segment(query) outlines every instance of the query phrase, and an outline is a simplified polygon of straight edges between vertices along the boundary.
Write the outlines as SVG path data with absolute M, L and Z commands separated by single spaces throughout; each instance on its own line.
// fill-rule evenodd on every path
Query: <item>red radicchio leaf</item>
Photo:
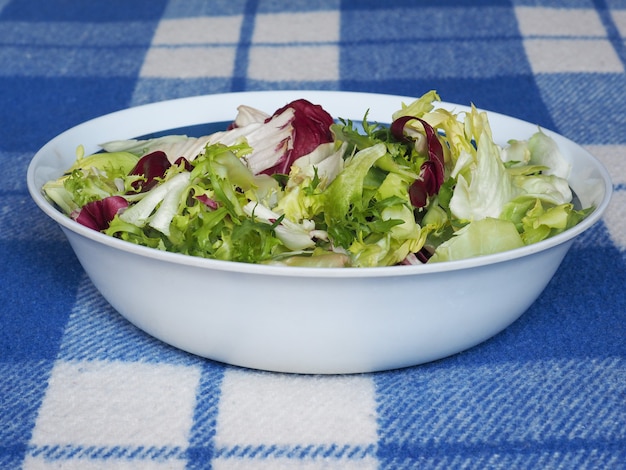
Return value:
M 411 116 L 402 116 L 392 122 L 390 126 L 390 131 L 394 138 L 399 141 L 409 142 L 411 140 L 405 136 L 404 132 L 404 128 L 406 124 L 410 121 L 418 118 Z
M 201 194 L 193 197 L 204 204 L 209 208 L 213 210 L 214 210 L 218 208 L 218 203 L 214 200 L 210 198 L 205 194 Z
M 79 223 L 90 228 L 98 231 L 102 231 L 108 228 L 111 221 L 120 210 L 128 207 L 128 203 L 125 198 L 118 196 L 110 196 L 101 200 L 90 202 L 83 206 L 75 220 Z
M 390 131 L 395 138 L 402 141 L 406 141 L 410 140 L 404 134 L 404 128 L 407 122 L 414 119 L 419 121 L 423 125 L 427 141 L 428 153 L 428 159 L 421 165 L 421 179 L 416 180 L 409 189 L 409 194 L 411 202 L 414 206 L 419 208 L 424 207 L 427 203 L 428 196 L 436 194 L 444 181 L 444 155 L 442 145 L 438 138 L 435 130 L 425 121 L 419 118 L 411 116 L 403 116 L 394 121 L 390 127 Z
M 276 165 L 263 171 L 262 173 L 269 174 L 287 174 L 295 160 L 314 151 L 318 146 L 324 143 L 332 142 L 333 137 L 329 127 L 334 123 L 332 116 L 328 113 L 319 105 L 315 105 L 304 99 L 298 99 L 277 110 L 272 117 L 268 118 L 266 122 L 290 108 L 294 109 L 294 118 L 292 122 L 293 129 L 292 138 L 292 148 L 280 159 Z
M 426 186 L 423 180 L 419 179 L 413 182 L 409 188 L 409 197 L 412 205 L 417 208 L 421 208 L 426 206 L 428 201 L 428 191 L 426 190 Z
M 175 165 L 179 165 L 183 164 L 184 169 L 189 172 L 192 171 L 193 167 L 192 164 L 184 157 L 182 156 L 175 160 Z
M 428 262 L 428 260 L 432 257 L 432 253 L 427 249 L 423 246 L 416 254 L 417 259 L 424 264 Z
M 157 184 L 156 178 L 162 178 L 167 170 L 171 165 L 166 155 L 163 151 L 155 151 L 140 158 L 136 165 L 129 173 L 129 175 L 138 175 L 146 177 L 145 181 L 139 180 L 132 183 L 133 188 L 141 192 L 144 192 L 149 190 Z

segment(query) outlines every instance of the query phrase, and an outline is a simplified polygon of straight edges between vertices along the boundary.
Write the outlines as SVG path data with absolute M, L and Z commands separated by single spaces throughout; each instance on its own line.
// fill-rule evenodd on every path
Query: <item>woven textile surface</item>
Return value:
M 49 469 L 291 468 L 320 469 L 626 469 L 626 0 L 337 1 L 215 0 L 0 0 L 0 265 L 0 468 Z M 547 289 L 522 317 L 498 335 L 467 351 L 430 364 L 372 374 L 316 376 L 273 373 L 234 367 L 187 354 L 150 337 L 126 321 L 100 295 L 78 263 L 60 230 L 32 202 L 26 187 L 26 167 L 36 151 L 55 135 L 84 121 L 116 110 L 168 99 L 214 93 L 283 89 L 310 89 L 371 92 L 418 96 L 434 88 L 446 102 L 469 104 L 519 118 L 558 132 L 582 145 L 604 163 L 613 179 L 614 195 L 602 221 L 577 239 Z

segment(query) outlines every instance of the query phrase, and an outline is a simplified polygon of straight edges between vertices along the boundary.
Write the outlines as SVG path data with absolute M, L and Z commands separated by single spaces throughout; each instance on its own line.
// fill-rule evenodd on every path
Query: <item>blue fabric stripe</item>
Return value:
M 34 152 L 55 136 L 68 128 L 92 118 L 128 107 L 136 77 L 114 77 L 108 76 L 75 78 L 70 76 L 62 77 L 0 77 L 0 101 L 10 114 L 6 119 L 11 122 L 11 126 L 0 126 L 0 141 L 2 151 L 25 151 Z
M 593 8 L 593 0 L 521 0 L 512 0 L 512 5 L 517 6 L 543 7 L 556 8 L 565 8 L 569 9 L 586 8 Z
M 27 446 L 26 444 L 4 444 L 0 443 L 0 468 L 13 469 L 19 469 L 23 461 Z
M 342 50 L 342 64 L 341 75 L 343 79 L 361 79 L 365 77 L 378 80 L 401 79 L 418 77 L 422 79 L 453 78 L 479 79 L 532 73 L 526 62 L 525 53 L 518 40 L 494 41 L 481 39 L 469 43 L 464 41 L 428 42 L 417 40 L 403 46 L 401 55 L 396 54 L 398 45 L 384 43 L 375 47 L 359 44 Z M 479 64 L 474 58 L 476 54 L 485 57 Z M 443 66 L 440 60 L 441 56 L 447 58 Z
M 194 414 L 193 426 L 190 432 L 189 441 L 189 447 L 186 452 L 187 462 L 187 467 L 191 469 L 199 469 L 206 468 L 208 463 L 215 457 L 215 440 L 220 394 L 220 386 L 222 382 L 226 366 L 208 361 L 203 366 Z
M 39 407 L 46 391 L 47 383 L 53 364 L 53 360 L 25 360 L 21 358 L 12 363 L 8 362 L 15 358 L 15 354 L 7 355 L 6 344 L 1 344 L 0 349 L 0 415 L 2 422 L 0 429 L 0 468 L 7 469 L 19 468 L 28 445 Z
M 623 380 L 625 363 L 617 358 L 599 362 L 566 360 L 553 362 L 503 363 L 498 366 L 492 361 L 488 367 L 455 367 L 455 360 L 445 364 L 421 367 L 410 378 L 401 372 L 383 373 L 375 377 L 379 407 L 380 437 L 378 448 L 378 457 L 384 469 L 397 462 L 397 455 L 402 455 L 407 469 L 427 461 L 447 469 L 455 462 L 464 461 L 473 469 L 488 463 L 497 467 L 509 465 L 516 468 L 535 468 L 545 460 L 551 468 L 564 461 L 609 463 L 624 456 L 626 435 L 619 426 L 595 427 L 594 418 L 600 413 L 610 422 L 618 423 L 623 412 L 622 397 L 626 386 Z M 609 398 L 594 385 L 599 382 L 613 384 L 614 398 Z
M 26 1 L 12 1 L 2 10 L 0 19 L 25 20 L 34 22 L 67 21 L 83 22 L 90 21 L 96 22 L 121 21 L 126 21 L 130 18 L 137 20 L 159 20 L 167 0 L 134 0 L 130 2 L 123 0 L 90 0 L 89 5 L 79 2 L 59 0 L 30 0 Z
M 169 0 L 163 14 L 163 19 L 185 18 L 189 18 L 205 16 L 222 16 L 239 15 L 243 11 L 246 0 L 213 0 L 209 1 L 203 0 Z
M 371 457 L 375 455 L 376 449 L 376 445 L 362 446 L 358 446 L 329 444 L 330 445 L 310 445 L 306 446 L 300 445 L 291 446 L 271 445 L 265 445 L 253 446 L 255 445 L 226 447 L 216 449 L 215 457 L 222 459 L 259 459 L 278 458 L 301 459 L 317 459 L 321 458 L 330 459 L 340 459 L 361 460 L 367 457 Z
M 13 163 L 12 165 L 8 165 L 0 174 L 0 201 L 5 200 L 5 197 L 15 196 L 13 197 L 27 196 L 27 191 L 26 182 L 23 176 L 30 161 L 33 155 L 29 152 L 4 152 L 0 155 Z
M 588 469 L 612 469 L 619 470 L 625 468 L 623 463 L 626 459 L 624 448 L 626 441 L 620 440 L 608 445 L 604 443 L 597 445 L 592 442 L 577 440 L 574 446 L 569 447 L 568 452 L 563 452 L 563 442 L 522 443 L 508 448 L 497 446 L 441 446 L 429 441 L 420 447 L 406 446 L 381 446 L 380 453 L 383 457 L 379 469 L 410 470 L 418 468 L 439 469 L 457 468 L 480 469 L 491 468 L 501 469 L 510 468 L 531 470 L 536 469 L 553 470 L 565 468 Z
M 3 48 L 14 47 L 25 52 L 22 48 L 31 47 L 35 50 L 39 47 L 43 50 L 54 47 L 70 52 L 72 47 L 79 49 L 110 49 L 118 53 L 126 53 L 127 48 L 131 49 L 138 46 L 149 47 L 156 25 L 153 21 L 134 21 L 130 18 L 129 21 L 103 24 L 99 23 L 75 23 L 64 21 L 40 23 L 34 29 L 32 23 L 25 21 L 0 21 L 0 43 Z M 16 70 L 12 68 L 1 72 L 8 75 L 15 74 Z
M 461 0 L 428 0 L 417 3 L 412 0 L 389 0 L 385 2 L 381 2 L 376 0 L 362 0 L 355 2 L 348 0 L 341 1 L 341 11 L 359 10 L 370 11 L 380 9 L 397 8 L 401 8 L 409 10 L 416 10 L 426 6 L 431 6 L 445 8 L 468 7 L 468 2 Z M 471 2 L 472 7 L 511 7 L 511 0 L 476 0 Z
M 338 90 L 345 89 L 335 81 L 328 80 L 324 81 L 320 80 L 310 81 L 271 81 L 248 79 L 247 78 L 246 83 L 247 90 L 263 91 L 284 90 L 304 89 L 309 90 Z
M 554 130 L 575 141 L 582 145 L 613 144 L 626 144 L 626 133 L 623 131 L 626 125 L 626 113 L 618 111 L 626 108 L 626 76 L 622 74 L 615 74 L 559 73 L 538 75 L 535 79 L 544 102 L 556 124 Z M 614 91 L 609 94 L 605 93 L 608 88 Z
M 349 47 L 356 44 L 361 44 L 377 46 L 387 44 L 403 45 L 412 40 L 418 40 L 427 44 L 423 47 L 428 47 L 429 42 L 436 40 L 443 41 L 451 40 L 458 41 L 468 41 L 480 39 L 520 39 L 515 14 L 510 6 L 494 7 L 486 10 L 473 3 L 461 3 L 453 8 L 443 8 L 438 3 L 432 4 L 424 3 L 412 8 L 399 8 L 392 4 L 383 3 L 386 7 L 363 14 L 360 9 L 343 11 L 341 16 L 342 26 L 342 46 Z M 397 55 L 408 60 L 411 56 L 400 51 Z M 441 65 L 444 61 L 436 61 Z
M 11 271 L 11 276 L 4 277 L 0 291 L 0 354 L 2 361 L 11 362 L 49 360 L 55 357 L 70 310 L 75 300 L 75 293 L 82 271 L 68 245 L 40 240 L 0 240 L 0 258 Z M 29 293 L 24 287 L 25 282 L 35 291 Z
M 182 79 L 142 78 L 136 84 L 131 102 L 133 106 L 172 99 L 209 94 L 228 92 L 232 87 L 233 78 L 228 78 L 204 78 Z
M 185 449 L 180 447 L 172 446 L 113 446 L 109 447 L 91 446 L 69 445 L 51 445 L 47 446 L 29 446 L 26 453 L 31 457 L 42 458 L 49 462 L 56 462 L 61 463 L 66 460 L 72 460 L 99 461 L 103 462 L 109 460 L 117 459 L 128 460 L 156 460 L 160 461 L 175 460 L 185 460 Z
M 360 78 L 350 79 L 343 78 L 339 89 L 351 91 L 380 92 L 381 88 L 395 94 L 407 96 L 418 96 L 432 89 L 437 90 L 444 101 L 455 103 L 473 103 L 480 108 L 505 114 L 537 124 L 546 129 L 556 130 L 557 126 L 542 98 L 541 91 L 532 75 L 516 75 L 474 79 L 445 77 L 423 78 L 417 73 L 413 78 L 399 79 L 395 78 L 379 79 L 364 76 Z M 512 89 L 518 99 L 511 99 Z
M 245 6 L 241 28 L 239 41 L 236 52 L 231 89 L 234 92 L 246 90 L 246 79 L 249 60 L 250 45 L 251 45 L 255 19 L 255 15 L 258 8 L 258 0 L 247 0 Z
M 5 63 L 16 63 L 10 71 L 12 76 L 37 77 L 61 77 L 66 76 L 71 78 L 90 77 L 135 77 L 139 72 L 146 48 L 132 48 L 127 46 L 123 48 L 81 47 L 82 48 L 50 47 L 4 47 L 0 53 L 0 60 Z M 109 64 L 115 63 L 115 67 L 111 68 Z M 29 60 L 23 60 L 26 56 Z
M 341 4 L 340 0 L 317 0 L 313 2 L 309 0 L 291 0 L 287 2 L 279 0 L 264 0 L 258 4 L 258 13 L 263 14 L 296 12 L 298 13 L 315 11 L 338 10 Z
M 95 360 L 132 362 L 137 361 L 153 363 L 177 364 L 183 366 L 195 365 L 202 362 L 201 359 L 172 347 L 148 335 L 130 323 L 109 305 L 87 278 L 83 278 L 76 300 L 76 305 L 68 321 L 59 351 L 59 359 L 70 361 L 91 361 Z

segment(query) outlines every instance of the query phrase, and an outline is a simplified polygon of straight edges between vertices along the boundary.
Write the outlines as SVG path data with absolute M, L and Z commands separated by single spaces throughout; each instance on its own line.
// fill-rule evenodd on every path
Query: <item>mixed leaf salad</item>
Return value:
M 491 254 L 538 242 L 574 226 L 592 210 L 575 208 L 567 179 L 571 168 L 551 138 L 539 129 L 527 140 L 510 140 L 504 148 L 494 142 L 487 116 L 472 106 L 468 112 L 455 113 L 437 106 L 439 95 L 432 90 L 409 104 L 403 104 L 390 118 L 390 126 L 367 121 L 367 111 L 361 123 L 332 117 L 320 106 L 300 98 L 270 114 L 242 104 L 229 128 L 203 137 L 176 135 L 105 143 L 100 152 L 85 157 L 82 145 L 77 148 L 77 160 L 62 177 L 43 186 L 44 195 L 69 217 L 90 228 L 133 243 L 187 255 L 238 262 L 321 267 L 368 267 L 441 262 Z

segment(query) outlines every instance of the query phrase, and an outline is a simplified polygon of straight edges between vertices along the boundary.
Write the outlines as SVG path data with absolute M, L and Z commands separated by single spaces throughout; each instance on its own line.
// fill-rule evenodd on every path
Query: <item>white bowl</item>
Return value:
M 598 221 L 609 203 L 613 185 L 606 170 L 593 156 L 568 139 L 547 131 L 556 141 L 573 168 L 570 184 L 585 206 L 596 205 L 596 209 L 573 229 L 539 243 L 495 255 L 429 265 L 374 268 L 307 268 L 255 265 L 197 258 L 134 245 L 84 227 L 60 213 L 40 194 L 43 183 L 59 176 L 75 161 L 75 148 L 82 143 L 87 153 L 97 151 L 100 143 L 187 126 L 233 120 L 238 105 L 245 104 L 270 112 L 294 99 L 305 98 L 322 105 L 331 115 L 360 122 L 368 108 L 371 121 L 389 122 L 392 113 L 414 98 L 376 94 L 312 91 L 283 91 L 222 94 L 179 99 L 141 106 L 99 117 L 70 129 L 50 141 L 35 155 L 28 169 L 27 184 L 35 203 L 60 225 L 85 270 L 101 294 L 119 313 L 145 332 L 184 351 L 229 364 L 272 371 L 299 373 L 359 373 L 399 368 L 428 362 L 463 351 L 497 334 L 521 316 L 539 296 L 556 271 L 575 238 Z M 538 126 L 494 113 L 488 113 L 495 141 L 504 145 L 509 139 L 528 139 Z M 441 103 L 442 108 L 468 110 L 465 106 Z

